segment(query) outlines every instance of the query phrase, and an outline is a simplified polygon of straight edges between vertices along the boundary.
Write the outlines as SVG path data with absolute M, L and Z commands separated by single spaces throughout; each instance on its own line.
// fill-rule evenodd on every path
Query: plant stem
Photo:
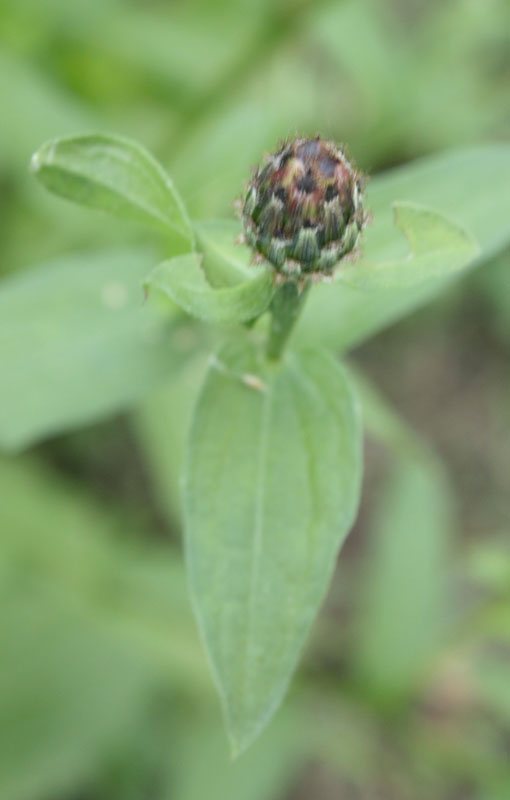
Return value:
M 277 289 L 271 304 L 271 325 L 267 347 L 267 357 L 272 360 L 278 360 L 302 308 L 311 282 L 306 282 L 301 288 L 293 281 L 287 281 Z

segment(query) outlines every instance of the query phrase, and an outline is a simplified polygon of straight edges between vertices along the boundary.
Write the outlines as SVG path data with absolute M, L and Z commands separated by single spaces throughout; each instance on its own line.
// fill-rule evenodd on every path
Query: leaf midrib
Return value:
M 252 638 L 253 624 L 256 611 L 255 606 L 256 591 L 260 570 L 260 562 L 263 533 L 263 526 L 265 499 L 265 483 L 264 476 L 267 457 L 268 437 L 272 403 L 272 387 L 268 387 L 264 395 L 261 420 L 261 425 L 257 463 L 254 512 L 250 582 L 250 588 L 248 600 L 248 615 L 245 638 L 243 643 L 244 647 L 242 694 L 245 705 L 247 701 L 251 674 L 253 646 Z

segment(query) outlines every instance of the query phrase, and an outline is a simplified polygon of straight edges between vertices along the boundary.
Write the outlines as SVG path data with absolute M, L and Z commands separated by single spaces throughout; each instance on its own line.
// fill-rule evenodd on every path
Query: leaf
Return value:
M 482 251 L 476 263 L 493 256 L 510 241 L 508 218 L 510 211 L 510 147 L 506 145 L 489 145 L 425 158 L 375 177 L 368 186 L 366 205 L 373 213 L 373 224 L 367 228 L 362 245 L 364 256 L 372 261 L 384 261 L 406 257 L 402 236 L 396 236 L 393 221 L 392 203 L 398 198 L 402 201 L 423 204 L 443 214 L 474 236 Z M 322 344 L 346 350 L 424 304 L 452 282 L 460 273 L 452 273 L 446 277 L 436 278 L 418 286 L 398 288 L 381 288 L 368 293 L 339 282 L 332 285 L 319 285 L 311 292 L 296 330 L 294 341 L 298 344 Z
M 331 577 L 337 553 L 353 521 L 358 502 L 361 472 L 361 430 L 356 404 L 345 374 L 331 355 L 321 351 L 291 354 L 281 368 L 260 365 L 254 351 L 240 341 L 223 351 L 210 367 L 193 420 L 184 478 L 184 512 L 188 567 L 196 613 L 222 701 L 233 752 L 241 752 L 252 742 L 270 718 L 281 701 Z
M 174 348 L 171 344 L 172 329 L 162 317 L 143 304 L 142 280 L 153 258 L 151 251 L 138 248 L 84 254 L 79 256 L 65 257 L 17 274 L 0 283 L 0 366 L 2 377 L 2 401 L 0 405 L 0 447 L 19 448 L 50 434 L 77 426 L 130 406 L 166 379 L 174 366 L 179 365 L 198 342 L 193 333 Z M 177 320 L 173 324 L 177 333 L 182 326 Z
M 203 254 L 203 269 L 211 286 L 218 287 L 235 285 L 253 276 L 254 266 L 250 263 L 252 256 L 252 251 L 246 246 L 235 243 L 241 232 L 241 227 L 238 221 L 226 219 L 194 223 L 198 246 Z
M 374 216 L 373 230 L 381 244 L 382 228 L 390 224 L 392 215 L 392 202 L 397 199 L 422 204 L 443 214 L 473 235 L 481 248 L 481 257 L 487 259 L 502 249 L 510 240 L 510 231 L 506 222 L 510 206 L 510 145 L 501 143 L 453 150 L 419 159 L 375 177 L 370 183 L 368 189 L 368 205 Z
M 83 205 L 110 213 L 119 217 L 153 225 L 165 231 L 169 228 L 178 232 L 192 242 L 193 235 L 184 205 L 170 178 L 160 164 L 138 143 L 122 137 L 100 134 L 86 134 L 78 136 L 56 139 L 46 143 L 32 156 L 31 167 L 37 177 L 46 188 L 56 194 Z
M 147 290 L 155 289 L 166 295 L 180 307 L 190 314 L 206 322 L 227 323 L 243 322 L 256 318 L 268 308 L 274 289 L 269 270 L 263 269 L 252 279 L 227 288 L 215 289 L 208 284 L 201 266 L 202 258 L 200 254 L 194 253 L 175 257 L 160 264 L 153 269 L 144 283 Z
M 452 524 L 450 489 L 445 477 L 434 461 L 401 458 L 383 485 L 380 499 L 374 511 L 368 566 L 361 588 L 361 614 L 356 639 L 359 644 L 357 658 L 357 672 L 367 691 L 385 705 L 406 697 L 423 677 L 440 644 L 445 631 L 444 615 L 446 606 L 445 577 Z
M 445 277 L 464 268 L 480 253 L 476 242 L 469 234 L 437 212 L 414 203 L 396 202 L 393 204 L 395 215 L 395 225 L 403 231 L 408 240 L 411 251 L 408 256 L 387 261 L 371 262 L 365 259 L 338 269 L 338 280 L 357 288 L 368 289 L 409 287 L 437 278 Z

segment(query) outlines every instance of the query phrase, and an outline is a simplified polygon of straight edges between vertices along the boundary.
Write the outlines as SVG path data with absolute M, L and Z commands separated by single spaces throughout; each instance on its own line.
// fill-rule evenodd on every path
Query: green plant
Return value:
M 19 332 L 21 318 L 24 334 L 6 354 L 4 370 L 10 378 L 0 415 L 0 437 L 5 447 L 17 448 L 45 435 L 133 404 L 170 378 L 174 392 L 184 395 L 180 408 L 190 408 L 203 373 L 203 355 L 213 350 L 192 418 L 185 458 L 183 504 L 188 568 L 196 612 L 222 699 L 233 751 L 238 752 L 251 743 L 281 701 L 329 581 L 338 550 L 355 517 L 360 491 L 362 431 L 357 396 L 361 398 L 368 424 L 379 424 L 363 382 L 333 356 L 435 295 L 478 258 L 496 251 L 504 235 L 506 215 L 496 202 L 490 214 L 483 214 L 484 197 L 505 191 L 496 179 L 507 151 L 493 147 L 444 156 L 380 179 L 367 199 L 375 221 L 366 232 L 362 259 L 341 264 L 331 284 L 312 286 L 293 334 L 266 357 L 266 343 L 274 340 L 274 325 L 282 315 L 277 293 L 293 280 L 276 290 L 268 268 L 250 264 L 250 249 L 234 243 L 240 225 L 230 220 L 196 222 L 189 219 L 182 201 L 164 170 L 137 144 L 117 137 L 90 135 L 57 140 L 43 146 L 32 159 L 36 175 L 51 191 L 88 206 L 152 225 L 163 234 L 162 246 L 171 257 L 148 272 L 151 253 L 144 249 L 126 251 L 111 258 L 53 265 L 37 274 L 13 276 L 1 297 L 3 330 Z M 166 433 L 175 440 L 164 490 L 175 512 L 177 460 L 185 419 L 168 412 Z M 432 458 L 397 427 L 396 439 L 404 456 L 429 468 Z M 46 346 L 43 372 L 35 347 L 42 339 Z M 38 369 L 44 377 L 36 398 L 29 387 L 38 386 Z M 141 306 L 143 282 L 150 300 Z M 295 289 L 291 302 L 301 299 Z

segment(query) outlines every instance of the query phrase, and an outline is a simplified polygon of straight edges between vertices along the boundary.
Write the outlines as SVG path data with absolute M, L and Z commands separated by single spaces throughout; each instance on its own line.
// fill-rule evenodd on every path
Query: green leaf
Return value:
M 374 216 L 373 230 L 382 245 L 382 229 L 391 223 L 393 203 L 396 199 L 422 204 L 443 214 L 473 235 L 481 248 L 481 257 L 487 259 L 503 248 L 510 240 L 510 232 L 507 222 L 510 205 L 510 146 L 506 144 L 492 144 L 470 148 L 453 150 L 448 152 L 419 159 L 375 177 L 368 186 L 368 205 Z
M 130 406 L 165 380 L 172 371 L 196 347 L 196 336 L 192 333 L 172 347 L 172 329 L 178 334 L 181 326 L 177 319 L 171 324 L 143 303 L 142 280 L 154 258 L 150 251 L 140 248 L 92 253 L 59 259 L 12 276 L 0 283 L 0 367 L 2 375 L 2 401 L 0 405 L 0 447 L 19 448 L 54 432 L 74 427 Z
M 395 225 L 402 230 L 408 240 L 411 251 L 407 257 L 377 262 L 366 259 L 340 267 L 338 271 L 338 280 L 360 289 L 396 288 L 416 285 L 437 278 L 445 277 L 464 268 L 479 254 L 479 248 L 472 236 L 437 212 L 414 203 L 396 202 L 393 205 L 395 213 Z
M 386 261 L 405 258 L 406 254 L 404 238 L 396 235 L 393 219 L 392 203 L 397 199 L 433 208 L 473 235 L 482 250 L 477 263 L 494 255 L 510 241 L 510 228 L 508 224 L 510 209 L 510 148 L 506 145 L 489 145 L 425 158 L 375 177 L 368 186 L 367 205 L 373 215 L 373 223 L 365 232 L 362 248 L 365 257 L 371 261 Z M 346 349 L 355 345 L 428 301 L 451 283 L 460 273 L 456 272 L 416 286 L 393 288 L 380 288 L 369 293 L 339 282 L 332 285 L 320 285 L 313 289 L 296 330 L 295 341 L 299 344 L 325 344 L 332 347 Z
M 160 291 L 188 313 L 206 322 L 227 323 L 243 322 L 256 318 L 267 309 L 274 291 L 270 272 L 266 269 L 259 270 L 254 278 L 227 288 L 215 289 L 210 286 L 201 267 L 202 255 L 193 253 L 175 257 L 160 264 L 152 270 L 144 284 L 147 289 Z
M 361 472 L 361 432 L 356 403 L 343 370 L 327 352 L 315 351 L 290 355 L 280 368 L 260 364 L 254 351 L 241 341 L 222 351 L 209 370 L 192 424 L 184 482 L 184 509 L 188 566 L 195 609 L 221 697 L 233 751 L 240 752 L 255 738 L 279 705 L 294 670 L 309 629 L 325 593 L 339 549 L 353 521 L 358 502 Z
M 432 459 L 416 461 L 412 458 L 401 458 L 383 485 L 380 499 L 373 513 L 374 523 L 368 555 L 368 567 L 361 586 L 361 614 L 356 640 L 359 644 L 357 656 L 357 673 L 370 694 L 383 704 L 390 704 L 406 697 L 424 676 L 440 645 L 445 632 L 446 584 L 445 578 L 452 525 L 450 488 L 442 471 Z
M 78 136 L 56 139 L 46 143 L 32 156 L 31 167 L 38 179 L 52 192 L 80 204 L 110 213 L 119 217 L 157 226 L 162 230 L 173 229 L 192 242 L 193 235 L 184 205 L 170 178 L 160 164 L 138 143 L 122 137 L 100 134 L 86 134 Z
M 240 222 L 228 219 L 194 223 L 198 246 L 203 254 L 203 269 L 210 284 L 216 288 L 226 286 L 235 285 L 253 276 L 254 268 L 251 262 L 252 252 L 249 248 L 236 242 L 241 232 Z

